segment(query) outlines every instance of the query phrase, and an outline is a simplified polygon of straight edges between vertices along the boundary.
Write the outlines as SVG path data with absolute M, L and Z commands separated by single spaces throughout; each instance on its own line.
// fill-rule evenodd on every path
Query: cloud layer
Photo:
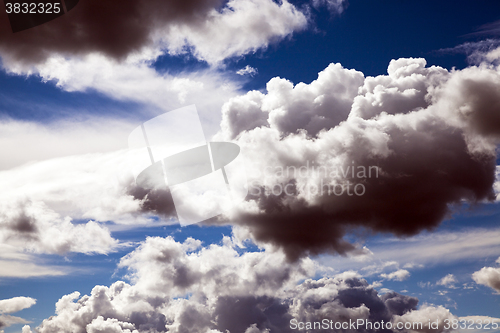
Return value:
M 148 238 L 141 246 L 121 260 L 120 266 L 127 269 L 131 285 L 119 280 L 109 287 L 96 286 L 90 295 L 81 296 L 77 292 L 62 297 L 56 305 L 56 316 L 46 319 L 38 328 L 39 333 L 58 332 L 225 332 L 265 333 L 270 331 L 283 332 L 293 332 L 290 321 L 294 319 L 299 322 L 319 321 L 325 318 L 334 322 L 341 322 L 360 319 L 399 322 L 432 318 L 454 318 L 447 309 L 430 307 L 417 308 L 418 299 L 394 293 L 380 295 L 363 279 L 353 272 L 347 272 L 334 277 L 327 277 L 316 280 L 308 279 L 318 270 L 311 259 L 302 259 L 294 264 L 290 264 L 283 253 L 266 251 L 240 254 L 234 242 L 226 237 L 221 245 L 200 246 L 202 242 L 189 238 L 182 244 L 170 238 Z M 442 326 L 435 332 L 443 332 Z M 318 333 L 322 330 L 310 330 Z

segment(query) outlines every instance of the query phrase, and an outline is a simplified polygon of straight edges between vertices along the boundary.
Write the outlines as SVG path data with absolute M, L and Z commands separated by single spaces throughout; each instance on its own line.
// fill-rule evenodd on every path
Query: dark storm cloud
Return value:
M 81 55 L 91 52 L 100 52 L 116 59 L 122 59 L 131 53 L 151 44 L 153 39 L 153 34 L 171 24 L 184 23 L 196 25 L 198 21 L 203 21 L 210 10 L 220 8 L 224 0 L 172 0 L 168 1 L 156 0 L 149 1 L 141 0 L 125 0 L 121 1 L 107 0 L 81 0 L 75 8 L 63 16 L 31 29 L 13 34 L 5 11 L 0 11 L 0 49 L 3 56 L 20 62 L 29 63 L 44 61 L 51 53 L 59 53 L 71 55 Z
M 142 201 L 141 208 L 141 212 L 150 212 L 154 214 L 162 216 L 166 218 L 177 217 L 175 207 L 172 196 L 168 188 L 162 189 L 145 189 L 132 183 L 128 188 L 126 192 L 130 195 L 136 200 Z
M 295 87 L 288 81 L 275 78 L 268 83 L 267 94 L 248 93 L 227 103 L 224 108 L 222 136 L 228 139 L 234 138 L 248 157 L 248 171 L 250 179 L 250 194 L 247 199 L 252 208 L 245 207 L 228 215 L 231 223 L 244 227 L 257 243 L 270 243 L 282 248 L 293 261 L 305 254 L 318 254 L 324 251 L 343 254 L 356 249 L 343 238 L 347 232 L 360 228 L 372 232 L 390 233 L 404 237 L 437 227 L 442 220 L 451 216 L 454 206 L 465 200 L 471 203 L 496 199 L 492 187 L 495 181 L 496 144 L 500 133 L 500 76 L 496 68 L 474 67 L 450 73 L 439 67 L 426 68 L 424 59 L 400 59 L 390 63 L 388 75 L 365 79 L 360 89 L 356 73 L 331 65 L 310 85 L 300 84 Z M 233 120 L 237 110 L 251 114 L 268 114 L 267 120 L 251 121 L 249 126 Z M 299 168 L 308 165 L 309 175 L 266 173 L 262 170 L 285 170 L 289 166 Z M 335 195 L 333 186 L 328 189 L 327 184 L 350 185 L 351 194 Z M 357 176 L 359 166 L 367 170 L 371 165 L 377 168 L 379 176 Z M 319 115 L 325 122 L 317 122 L 324 127 L 310 127 L 311 121 Z M 345 112 L 347 96 L 351 96 L 351 113 Z M 238 109 L 246 100 L 253 107 Z M 311 164 L 318 170 L 322 166 L 327 173 L 312 170 Z M 345 99 L 339 99 L 337 91 L 341 91 Z M 361 194 L 354 194 L 356 183 Z M 282 190 L 288 184 L 288 195 Z M 271 192 L 278 187 L 278 194 Z M 331 174 L 334 168 L 339 172 Z

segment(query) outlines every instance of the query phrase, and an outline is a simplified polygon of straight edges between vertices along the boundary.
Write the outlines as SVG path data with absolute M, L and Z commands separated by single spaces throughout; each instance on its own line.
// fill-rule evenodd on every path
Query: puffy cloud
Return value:
M 36 303 L 36 299 L 34 299 L 30 297 L 16 297 L 8 299 L 0 300 L 0 313 L 4 314 L 5 313 L 12 313 L 17 312 L 30 307 Z
M 13 34 L 10 27 L 5 12 L 0 27 L 0 51 L 5 65 L 9 67 L 15 64 L 30 64 L 43 61 L 55 54 L 66 56 L 80 56 L 92 53 L 99 53 L 120 60 L 149 48 L 156 48 L 156 54 L 162 48 L 178 53 L 191 49 L 198 58 L 212 62 L 218 62 L 228 57 L 237 56 L 265 47 L 271 42 L 281 39 L 297 30 L 304 29 L 307 24 L 306 16 L 285 0 L 278 4 L 271 0 L 232 0 L 227 2 L 219 0 L 193 0 L 180 2 L 150 1 L 128 1 L 118 4 L 112 1 L 93 0 L 81 2 L 71 11 L 57 19 L 25 31 Z
M 409 271 L 408 271 L 404 269 L 400 269 L 396 271 L 388 274 L 386 274 L 384 273 L 380 275 L 383 278 L 389 280 L 402 281 L 408 278 L 410 275 Z
M 62 297 L 56 304 L 56 315 L 45 320 L 36 330 L 41 333 L 56 332 L 218 332 L 294 332 L 290 325 L 292 319 L 303 322 L 321 320 L 325 318 L 334 322 L 364 319 L 375 321 L 388 321 L 405 320 L 408 313 L 417 318 L 417 299 L 392 292 L 381 296 L 363 279 L 353 272 L 346 272 L 333 277 L 326 277 L 316 280 L 309 279 L 316 273 L 315 263 L 308 259 L 302 259 L 294 264 L 289 262 L 281 251 L 240 252 L 233 241 L 226 237 L 221 245 L 200 246 L 200 242 L 190 239 L 181 244 L 170 238 L 156 238 L 149 238 L 139 247 L 121 260 L 120 266 L 127 269 L 132 285 L 121 281 L 113 283 L 110 287 L 95 286 L 90 295 L 82 296 L 77 292 Z
M 483 267 L 482 269 L 473 273 L 472 277 L 475 282 L 489 287 L 500 293 L 500 268 L 488 267 Z M 500 258 L 496 261 L 500 263 Z
M 446 286 L 444 287 L 450 288 L 454 288 L 454 285 L 459 282 L 453 274 L 449 274 L 437 281 L 437 285 Z
M 234 98 L 223 106 L 223 120 L 221 126 L 225 134 L 231 139 L 244 131 L 265 125 L 270 125 L 278 130 L 281 135 L 293 134 L 299 129 L 305 129 L 309 135 L 316 135 L 321 129 L 334 127 L 342 121 L 346 120 L 350 110 L 353 98 L 357 95 L 358 89 L 363 83 L 364 78 L 363 74 L 354 70 L 346 70 L 339 64 L 332 64 L 319 74 L 318 79 L 309 84 L 300 83 L 295 86 L 288 80 L 279 78 L 272 78 L 267 84 L 267 95 L 251 91 L 246 95 Z M 256 119 L 252 122 L 245 121 L 250 117 Z
M 397 325 L 397 323 L 407 324 L 412 329 L 406 330 L 409 332 L 424 332 L 429 333 L 448 332 L 452 331 L 451 327 L 445 330 L 446 323 L 445 321 L 447 318 L 450 322 L 453 320 L 458 318 L 452 315 L 450 311 L 442 306 L 437 306 L 423 305 L 420 309 L 409 312 L 394 318 L 393 322 Z M 413 325 L 421 323 L 421 327 Z M 435 322 L 436 326 L 428 325 Z
M 107 228 L 100 226 L 96 222 L 90 221 L 84 224 L 72 224 L 69 218 L 62 219 L 53 211 L 49 209 L 41 202 L 20 202 L 16 206 L 6 205 L 2 205 L 0 212 L 1 216 L 0 231 L 0 242 L 3 244 L 12 244 L 39 253 L 63 254 L 69 252 L 92 253 L 107 253 L 111 251 L 118 245 L 118 241 L 112 238 Z
M 229 214 L 228 220 L 247 229 L 250 238 L 259 243 L 269 243 L 283 248 L 291 259 L 309 253 L 316 254 L 326 251 L 344 253 L 354 250 L 355 246 L 342 239 L 345 233 L 354 228 L 363 228 L 377 232 L 389 232 L 399 236 L 408 236 L 436 227 L 450 212 L 450 207 L 464 201 L 475 202 L 494 199 L 496 145 L 500 128 L 496 111 L 500 102 L 500 74 L 497 68 L 485 65 L 451 72 L 439 67 L 425 67 L 425 59 L 409 59 L 391 60 L 387 74 L 365 79 L 361 73 L 343 68 L 339 64 L 328 66 L 312 84 L 299 83 L 295 86 L 287 80 L 275 78 L 268 82 L 267 92 L 252 92 L 232 99 L 224 105 L 221 138 L 232 139 L 240 145 L 247 159 L 250 193 L 247 203 Z

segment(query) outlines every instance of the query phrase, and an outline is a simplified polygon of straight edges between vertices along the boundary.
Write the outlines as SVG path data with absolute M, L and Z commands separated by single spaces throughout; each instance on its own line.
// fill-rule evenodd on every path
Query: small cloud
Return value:
M 403 281 L 403 280 L 407 279 L 410 275 L 410 274 L 407 270 L 403 269 L 400 269 L 396 271 L 389 274 L 384 274 L 386 273 L 379 275 L 383 278 L 387 280 Z
M 454 275 L 453 274 L 449 274 L 437 281 L 437 285 L 443 286 L 449 288 L 456 288 L 455 285 L 458 281 Z
M 475 282 L 489 287 L 500 293 L 500 268 L 487 267 L 483 267 L 482 269 L 473 273 L 472 277 Z
M 393 290 L 387 288 L 383 288 L 381 289 L 380 290 L 380 294 L 383 294 L 392 292 Z
M 346 8 L 348 4 L 349 3 L 345 0 L 313 0 L 312 3 L 314 7 L 318 9 L 319 8 L 325 6 L 329 10 L 331 14 L 341 14 Z
M 236 74 L 244 76 L 244 75 L 248 75 L 253 76 L 257 74 L 258 72 L 256 68 L 250 67 L 252 66 L 247 65 L 247 66 L 237 71 Z
M 421 282 L 423 281 L 417 283 L 417 285 L 421 288 L 429 288 L 431 287 L 431 283 L 429 281 L 427 282 Z

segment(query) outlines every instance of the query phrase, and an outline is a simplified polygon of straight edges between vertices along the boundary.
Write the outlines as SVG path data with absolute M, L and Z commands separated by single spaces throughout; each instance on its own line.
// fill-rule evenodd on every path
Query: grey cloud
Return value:
M 123 58 L 133 51 L 137 51 L 151 42 L 154 30 L 169 23 L 186 22 L 194 23 L 201 18 L 205 17 L 212 8 L 219 8 L 222 4 L 222 0 L 156 1 L 122 1 L 118 3 L 111 1 L 90 0 L 81 2 L 71 11 L 59 18 L 42 25 L 13 35 L 6 17 L 2 18 L 2 24 L 0 28 L 0 47 L 3 51 L 4 55 L 28 62 L 40 61 L 46 58 L 53 52 L 75 54 L 84 54 L 88 52 L 101 52 L 116 58 Z M 1 16 L 6 16 L 4 11 Z
M 355 248 L 342 238 L 349 231 L 359 227 L 374 232 L 389 232 L 399 236 L 410 236 L 436 227 L 451 212 L 450 207 L 465 200 L 473 203 L 494 198 L 492 186 L 495 180 L 496 143 L 500 128 L 496 118 L 500 83 L 500 75 L 495 68 L 473 67 L 451 73 L 439 67 L 426 68 L 424 59 L 400 59 L 390 63 L 387 75 L 363 79 L 363 74 L 331 65 L 311 85 L 299 84 L 294 87 L 290 82 L 277 78 L 270 80 L 267 94 L 252 92 L 228 102 L 224 107 L 221 137 L 235 140 L 246 154 L 251 187 L 255 190 L 247 197 L 249 205 L 227 215 L 231 223 L 247 228 L 252 239 L 259 243 L 270 243 L 284 249 L 290 259 L 296 259 L 302 255 L 329 252 L 345 253 Z M 379 176 L 358 178 L 355 174 L 320 175 L 317 170 L 314 175 L 265 175 L 264 171 L 279 167 L 283 170 L 290 166 L 300 168 L 308 163 L 328 170 L 360 166 L 377 166 Z M 306 193 L 307 185 L 321 188 L 325 184 L 348 184 L 361 183 L 366 191 L 361 196 Z M 289 184 L 290 195 L 274 195 L 270 191 L 274 187 Z M 313 119 L 326 114 L 324 121 L 317 123 Z M 240 108 L 244 99 L 248 102 L 248 108 Z M 267 123 L 262 117 L 268 113 Z
M 24 249 L 39 253 L 62 254 L 69 252 L 92 253 L 107 253 L 114 250 L 118 245 L 118 241 L 112 238 L 108 229 L 92 221 L 78 225 L 72 224 L 70 219 L 65 219 L 41 202 L 35 202 L 27 200 L 22 202 L 16 202 L 12 204 L 4 203 L 0 208 L 0 241 L 4 244 L 9 244 Z
M 162 53 L 161 48 L 172 54 L 186 53 L 189 49 L 198 58 L 215 64 L 227 58 L 252 52 L 307 26 L 307 20 L 304 14 L 286 1 L 279 3 L 269 0 L 239 0 L 225 1 L 221 0 L 155 1 L 136 1 L 128 0 L 117 2 L 109 0 L 80 1 L 74 9 L 56 19 L 30 29 L 13 34 L 5 12 L 1 12 L 0 37 L 0 52 L 4 65 L 8 68 L 28 67 L 34 64 L 40 64 L 55 54 L 72 57 L 80 57 L 93 53 L 99 53 L 120 61 L 131 55 L 147 51 L 152 55 Z M 236 27 L 229 21 L 238 19 L 239 25 Z M 238 43 L 234 43 L 234 35 L 239 35 Z
M 56 315 L 45 320 L 37 329 L 39 333 L 56 332 L 199 332 L 244 332 L 248 333 L 291 332 L 290 320 L 307 321 L 319 321 L 325 318 L 334 322 L 361 319 L 393 321 L 408 315 L 419 316 L 418 299 L 394 293 L 381 295 L 363 279 L 351 272 L 317 280 L 309 279 L 315 273 L 309 258 L 291 265 L 282 253 L 269 251 L 238 254 L 232 241 L 226 238 L 221 245 L 212 245 L 192 251 L 192 239 L 184 243 L 179 243 L 170 238 L 149 238 L 137 249 L 122 259 L 120 266 L 128 269 L 132 285 L 121 281 L 113 283 L 110 287 L 95 286 L 90 295 L 80 297 L 79 292 L 64 296 L 56 303 Z M 170 276 L 179 270 L 197 272 L 197 278 L 189 284 L 176 282 Z M 284 276 L 279 275 L 282 270 L 292 271 Z M 263 281 L 274 281 L 270 284 L 261 285 Z

